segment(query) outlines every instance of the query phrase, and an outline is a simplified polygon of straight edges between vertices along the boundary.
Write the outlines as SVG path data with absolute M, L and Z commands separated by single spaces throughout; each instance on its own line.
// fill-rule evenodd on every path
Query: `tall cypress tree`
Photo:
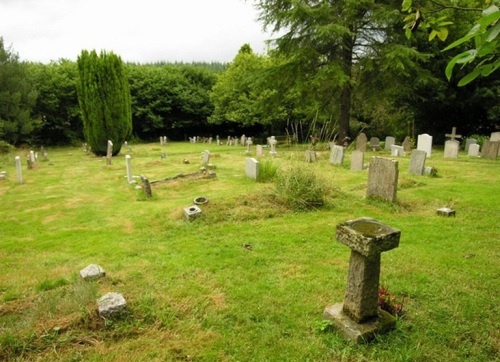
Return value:
M 101 156 L 106 155 L 108 139 L 113 142 L 113 155 L 119 154 L 123 142 L 132 134 L 132 119 L 130 90 L 123 63 L 120 57 L 112 53 L 101 52 L 99 56 L 94 50 L 90 52 L 83 50 L 77 61 L 79 74 L 79 79 L 77 83 L 78 96 L 84 127 L 84 134 L 87 142 L 91 147 L 94 154 Z

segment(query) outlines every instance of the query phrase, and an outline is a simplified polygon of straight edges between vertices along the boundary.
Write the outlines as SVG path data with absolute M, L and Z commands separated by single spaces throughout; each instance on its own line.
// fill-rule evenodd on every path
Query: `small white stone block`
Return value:
M 85 280 L 93 280 L 101 278 L 105 276 L 106 274 L 103 268 L 100 266 L 96 264 L 91 264 L 86 267 L 80 271 L 80 276 Z
M 447 207 L 445 207 L 443 208 L 437 209 L 437 215 L 450 217 L 451 216 L 455 216 L 455 210 L 452 209 Z
M 110 292 L 99 298 L 97 302 L 98 304 L 98 310 L 99 316 L 106 319 L 110 319 L 118 316 L 122 314 L 126 311 L 126 307 L 127 307 L 125 299 L 122 295 L 118 293 Z
M 184 213 L 185 217 L 189 220 L 192 220 L 200 216 L 202 212 L 202 211 L 197 205 L 193 205 L 184 209 Z

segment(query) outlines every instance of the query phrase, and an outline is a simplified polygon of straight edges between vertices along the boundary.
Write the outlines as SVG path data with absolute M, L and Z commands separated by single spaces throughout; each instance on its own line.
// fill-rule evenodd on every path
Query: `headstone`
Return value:
M 263 146 L 261 145 L 257 145 L 256 148 L 256 157 L 260 157 L 259 158 L 263 156 Z
M 246 148 L 246 153 L 247 155 L 251 153 L 251 152 L 250 148 L 253 143 L 253 141 L 251 137 L 248 137 L 246 140 L 247 150 Z
M 207 150 L 206 150 L 202 152 L 202 163 L 206 165 L 207 164 L 210 162 L 210 152 Z
M 17 179 L 19 184 L 22 184 L 23 182 L 22 169 L 21 165 L 21 161 L 20 156 L 16 156 L 15 158 L 16 168 Z
M 160 154 L 161 160 L 165 160 L 166 158 L 166 153 L 165 152 L 161 152 Z
M 112 163 L 112 156 L 113 144 L 111 140 L 108 140 L 107 149 L 107 155 L 106 157 L 107 161 L 107 165 L 111 165 Z
M 490 141 L 500 141 L 500 132 L 492 132 L 490 136 Z
M 5 180 L 7 173 L 6 171 L 1 171 L 0 174 L 0 180 Z
M 445 143 L 444 153 L 444 157 L 447 158 L 457 158 L 459 152 L 460 142 L 456 140 L 447 140 Z
M 387 136 L 385 139 L 385 143 L 384 148 L 386 150 L 391 150 L 391 146 L 395 144 L 395 138 L 391 136 Z
M 246 144 L 247 139 L 245 135 L 246 134 L 243 134 L 240 139 L 241 142 L 240 142 L 242 146 L 245 146 Z
M 184 216 L 190 221 L 195 219 L 200 216 L 201 216 L 202 212 L 202 211 L 197 205 L 193 205 L 184 209 Z
M 422 135 L 418 135 L 417 142 L 417 149 L 425 151 L 427 154 L 427 158 L 431 158 L 432 148 L 432 136 L 431 136 L 427 134 L 420 134 Z
M 357 136 L 356 141 L 356 149 L 357 151 L 366 152 L 367 144 L 367 136 L 363 133 L 361 133 Z
M 424 171 L 427 152 L 420 150 L 413 150 L 411 156 L 409 168 L 409 173 L 421 176 L 424 174 Z
M 364 160 L 364 152 L 356 150 L 352 152 L 351 157 L 351 165 L 350 169 L 353 171 L 358 171 L 363 170 Z
M 436 210 L 437 215 L 442 216 L 450 217 L 451 216 L 456 216 L 456 211 L 448 207 L 444 207 Z
M 246 158 L 246 176 L 253 179 L 258 180 L 259 176 L 259 161 L 254 158 Z
M 313 150 L 306 150 L 305 153 L 305 162 L 310 163 L 315 163 L 316 161 L 316 152 Z
M 149 181 L 145 176 L 141 175 L 142 187 L 145 194 L 147 198 L 151 198 L 152 196 L 152 192 L 151 185 Z
M 160 145 L 163 146 L 164 145 L 163 138 L 164 137 L 160 136 Z
M 270 152 L 268 153 L 272 156 L 276 156 L 276 149 L 277 139 L 276 141 L 275 136 L 272 136 L 268 138 L 268 142 L 271 148 Z
M 330 158 L 329 162 L 333 164 L 337 164 L 341 165 L 343 163 L 344 155 L 344 146 L 334 145 L 331 151 Z
M 128 183 L 133 183 L 132 171 L 131 164 L 131 157 L 130 155 L 126 155 L 125 158 L 126 162 L 126 166 L 127 178 Z
M 411 138 L 408 136 L 406 136 L 402 144 L 403 147 L 405 152 L 408 153 L 411 151 Z
M 84 269 L 80 270 L 80 274 L 81 278 L 87 281 L 95 280 L 100 278 L 105 277 L 106 273 L 102 267 L 96 264 L 91 264 L 84 268 Z
M 500 141 L 485 141 L 483 147 L 481 154 L 481 157 L 495 160 L 497 158 L 500 151 Z
M 401 146 L 395 145 L 391 145 L 391 156 L 395 157 L 399 157 L 404 156 L 406 155 L 403 147 Z
M 382 149 L 380 145 L 380 141 L 379 138 L 375 137 L 371 137 L 369 146 L 372 150 L 373 151 L 378 151 Z
M 472 138 L 467 138 L 465 144 L 465 149 L 464 147 L 465 152 L 469 153 L 469 149 L 470 145 L 475 144 L 477 144 L 477 140 Z
M 479 144 L 470 144 L 468 148 L 468 156 L 473 157 L 477 157 L 479 156 L 480 146 Z
M 101 318 L 108 319 L 112 319 L 123 315 L 126 311 L 127 304 L 122 294 L 112 292 L 106 294 L 98 299 L 98 313 Z
M 429 166 L 425 166 L 424 171 L 424 175 L 427 176 L 433 177 L 437 175 L 437 169 L 435 167 Z
M 372 157 L 369 167 L 367 193 L 367 197 L 377 197 L 390 202 L 395 202 L 396 200 L 398 177 L 398 161 L 390 159 L 378 157 Z
M 401 231 L 370 218 L 355 219 L 336 225 L 336 240 L 351 248 L 348 277 L 344 301 L 326 308 L 323 315 L 325 319 L 332 321 L 335 328 L 339 330 L 345 338 L 356 343 L 367 342 L 374 338 L 376 334 L 383 333 L 396 327 L 396 319 L 387 312 L 379 308 L 378 300 L 380 272 L 381 253 L 398 247 L 400 239 Z
M 213 139 L 214 138 L 210 137 L 208 139 L 208 144 L 212 144 Z
M 31 163 L 35 163 L 36 161 L 36 160 L 35 156 L 34 151 L 30 150 L 29 155 L 29 161 L 30 159 Z

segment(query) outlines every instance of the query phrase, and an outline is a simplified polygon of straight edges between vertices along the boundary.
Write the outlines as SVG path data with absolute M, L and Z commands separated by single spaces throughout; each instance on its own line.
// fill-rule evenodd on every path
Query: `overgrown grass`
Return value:
M 28 171 L 23 163 L 24 185 L 16 183 L 14 157 L 18 154 L 24 159 L 28 149 L 3 157 L 1 169 L 7 171 L 7 179 L 0 182 L 0 261 L 0 360 L 32 361 L 179 361 L 493 361 L 499 354 L 498 218 L 500 161 L 469 159 L 462 151 L 458 159 L 444 159 L 438 149 L 426 163 L 437 168 L 439 177 L 420 177 L 408 174 L 409 157 L 400 158 L 398 202 L 393 204 L 365 198 L 367 171 L 350 172 L 348 154 L 345 166 L 329 165 L 327 151 L 318 150 L 318 163 L 304 163 L 302 148 L 278 149 L 278 158 L 260 158 L 261 164 L 272 163 L 281 175 L 300 177 L 298 199 L 327 180 L 322 192 L 324 206 L 301 212 L 278 197 L 275 182 L 259 183 L 245 177 L 245 153 L 241 147 L 172 143 L 164 148 L 156 144 L 132 145 L 132 174 L 146 176 L 152 181 L 198 171 L 202 163 L 200 152 L 209 147 L 217 175 L 215 179 L 181 179 L 153 186 L 153 198 L 147 199 L 125 179 L 125 149 L 108 167 L 104 159 L 84 154 L 80 148 L 48 149 L 49 160 Z M 396 330 L 367 345 L 354 346 L 347 343 L 321 319 L 324 307 L 343 300 L 350 250 L 334 240 L 336 224 L 365 215 L 402 230 L 400 246 L 382 255 L 381 284 L 404 305 L 405 315 L 398 323 Z M 129 314 L 123 319 L 106 323 L 97 316 L 95 299 L 108 292 L 122 292 L 128 303 Z M 102 265 L 108 276 L 98 282 L 84 283 L 78 278 L 78 271 L 93 262 Z M 209 199 L 199 220 L 187 221 L 182 211 L 201 195 Z M 457 214 L 455 218 L 437 217 L 436 208 L 452 205 Z M 162 151 L 168 155 L 165 161 L 159 157 Z M 378 153 L 389 158 L 388 151 Z

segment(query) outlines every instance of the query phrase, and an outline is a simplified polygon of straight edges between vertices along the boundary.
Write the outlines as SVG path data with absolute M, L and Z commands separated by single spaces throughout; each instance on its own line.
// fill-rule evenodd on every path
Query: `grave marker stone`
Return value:
M 353 171 L 358 171 L 363 170 L 364 160 L 364 152 L 356 150 L 352 152 L 351 157 L 351 165 L 350 169 Z
M 495 160 L 497 158 L 500 151 L 500 141 L 485 141 L 483 147 L 481 154 L 481 157 Z
M 276 151 L 276 147 L 277 141 L 275 138 L 275 136 L 272 136 L 268 138 L 268 142 L 271 148 L 270 152 L 268 153 L 272 156 L 276 156 L 277 155 Z
M 132 171 L 131 164 L 131 157 L 130 155 L 126 155 L 125 157 L 126 163 L 126 167 L 127 179 L 128 183 L 133 183 Z
M 411 138 L 408 136 L 406 136 L 402 144 L 403 147 L 405 152 L 408 153 L 411 151 Z
M 469 153 L 469 149 L 470 145 L 475 144 L 477 144 L 477 140 L 472 138 L 467 138 L 465 144 L 465 149 L 464 147 L 465 152 Z
M 479 144 L 470 144 L 468 148 L 468 156 L 473 157 L 477 157 L 479 156 L 480 146 Z
M 105 277 L 106 273 L 102 267 L 96 264 L 91 264 L 84 268 L 84 269 L 80 270 L 80 274 L 81 278 L 87 281 L 95 280 L 100 278 Z
M 246 176 L 253 179 L 258 180 L 259 176 L 259 161 L 254 158 L 246 158 Z
M 409 168 L 409 173 L 421 176 L 424 174 L 424 171 L 427 152 L 420 150 L 413 150 L 411 156 Z
M 490 141 L 496 142 L 494 141 L 500 141 L 500 132 L 492 132 L 490 136 Z M 500 147 L 499 150 L 498 156 L 500 156 Z
M 444 154 L 444 158 L 458 158 L 459 149 L 460 145 L 459 141 L 455 140 L 447 140 L 445 143 Z
M 343 163 L 344 155 L 344 146 L 334 145 L 331 151 L 330 158 L 329 162 L 333 164 L 337 164 L 341 165 Z
M 395 144 L 395 138 L 391 136 L 387 136 L 385 139 L 385 143 L 384 148 L 386 150 L 392 150 L 391 147 L 391 146 Z
M 369 167 L 367 197 L 378 197 L 390 202 L 395 202 L 396 200 L 398 177 L 398 161 L 391 159 L 376 157 L 372 157 Z
M 366 152 L 367 144 L 367 136 L 363 133 L 361 133 L 357 136 L 356 141 L 356 149 L 357 151 Z
M 306 150 L 305 153 L 305 161 L 308 163 L 312 163 L 316 162 L 316 152 L 313 150 Z
M 206 150 L 202 152 L 202 163 L 206 165 L 210 162 L 210 152 L 207 150 Z
M 150 181 L 145 176 L 141 175 L 140 177 L 142 182 L 142 187 L 145 194 L 147 198 L 151 198 L 152 196 L 152 191 Z
M 380 145 L 380 141 L 379 138 L 375 137 L 371 137 L 369 146 L 374 152 L 376 151 L 380 151 L 382 149 Z
M 126 311 L 127 304 L 122 294 L 112 292 L 106 294 L 98 299 L 98 313 L 101 318 L 108 319 L 112 319 L 123 315 Z
M 107 149 L 107 155 L 106 157 L 107 161 L 107 165 L 111 165 L 112 163 L 112 154 L 113 144 L 111 140 L 108 140 Z
M 256 157 L 260 157 L 259 158 L 263 156 L 263 146 L 261 145 L 257 145 L 256 148 Z
M 427 158 L 431 158 L 432 148 L 432 136 L 431 136 L 427 134 L 420 134 L 422 135 L 418 135 L 417 142 L 417 149 L 425 151 L 427 154 Z
M 403 147 L 401 146 L 396 145 L 392 145 L 391 148 L 391 156 L 396 157 L 404 156 L 406 155 Z

